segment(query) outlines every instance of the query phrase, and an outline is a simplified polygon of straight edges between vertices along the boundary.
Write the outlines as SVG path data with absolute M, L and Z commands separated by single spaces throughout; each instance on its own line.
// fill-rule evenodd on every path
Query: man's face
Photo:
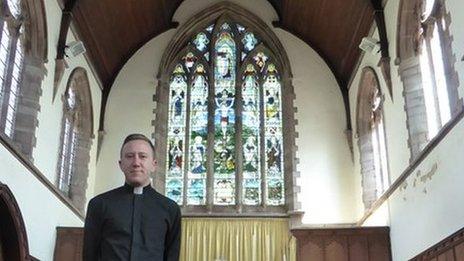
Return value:
M 127 183 L 133 186 L 147 186 L 150 182 L 149 174 L 155 170 L 156 166 L 156 160 L 154 160 L 152 150 L 150 146 L 146 141 L 140 140 L 132 140 L 124 145 L 121 152 L 121 158 L 119 161 L 119 165 L 121 169 L 125 176 L 125 179 Z

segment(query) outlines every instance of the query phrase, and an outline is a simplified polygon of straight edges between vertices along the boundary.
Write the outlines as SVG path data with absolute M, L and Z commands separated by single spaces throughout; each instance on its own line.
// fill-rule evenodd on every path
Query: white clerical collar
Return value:
M 134 187 L 133 189 L 133 193 L 139 195 L 143 194 L 143 191 L 144 187 L 142 186 L 137 186 L 139 187 Z

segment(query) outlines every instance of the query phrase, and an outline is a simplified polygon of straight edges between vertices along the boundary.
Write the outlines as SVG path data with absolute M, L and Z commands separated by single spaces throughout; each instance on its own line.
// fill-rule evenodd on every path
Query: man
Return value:
M 160 261 L 177 261 L 179 257 L 180 243 L 181 215 L 179 206 L 173 201 L 155 191 L 151 186 L 149 174 L 155 170 L 156 164 L 154 157 L 154 146 L 148 138 L 140 134 L 131 134 L 125 138 L 120 153 L 119 165 L 125 176 L 125 185 L 94 197 L 89 203 L 85 222 L 84 237 L 83 260 L 88 261 L 110 260 L 115 261 L 120 260 L 143 261 L 147 260 Z

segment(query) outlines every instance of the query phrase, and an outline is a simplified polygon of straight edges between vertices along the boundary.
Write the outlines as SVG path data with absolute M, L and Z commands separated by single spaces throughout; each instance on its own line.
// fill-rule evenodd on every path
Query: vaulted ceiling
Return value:
M 177 26 L 172 20 L 173 15 L 183 0 L 60 0 L 63 10 L 70 12 L 71 22 L 75 27 L 81 39 L 85 43 L 89 57 L 103 86 L 104 96 L 108 94 L 116 76 L 129 58 L 148 41 L 163 32 Z M 374 12 L 370 0 L 268 0 L 275 9 L 279 17 L 279 21 L 273 22 L 274 26 L 279 27 L 292 33 L 310 45 L 326 62 L 334 74 L 344 95 L 347 93 L 348 83 L 360 55 L 358 45 L 363 37 L 367 35 L 374 19 Z

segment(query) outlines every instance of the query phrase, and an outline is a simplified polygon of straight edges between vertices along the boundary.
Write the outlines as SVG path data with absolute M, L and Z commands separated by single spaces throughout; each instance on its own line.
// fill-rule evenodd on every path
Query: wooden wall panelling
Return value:
M 458 231 L 436 244 L 424 251 L 418 255 L 411 259 L 411 261 L 464 261 L 464 227 Z
M 65 260 L 68 261 L 82 261 L 83 236 L 83 232 L 84 232 L 83 228 L 77 227 L 57 227 L 57 234 L 55 248 L 54 256 L 54 260 L 59 261 Z
M 371 260 L 376 261 L 391 260 L 389 229 L 388 227 L 359 227 L 357 228 L 331 228 L 327 229 L 323 228 L 311 229 L 298 229 L 292 230 L 293 235 L 297 238 L 297 259 L 301 261 L 309 260 L 316 261 L 369 261 Z

